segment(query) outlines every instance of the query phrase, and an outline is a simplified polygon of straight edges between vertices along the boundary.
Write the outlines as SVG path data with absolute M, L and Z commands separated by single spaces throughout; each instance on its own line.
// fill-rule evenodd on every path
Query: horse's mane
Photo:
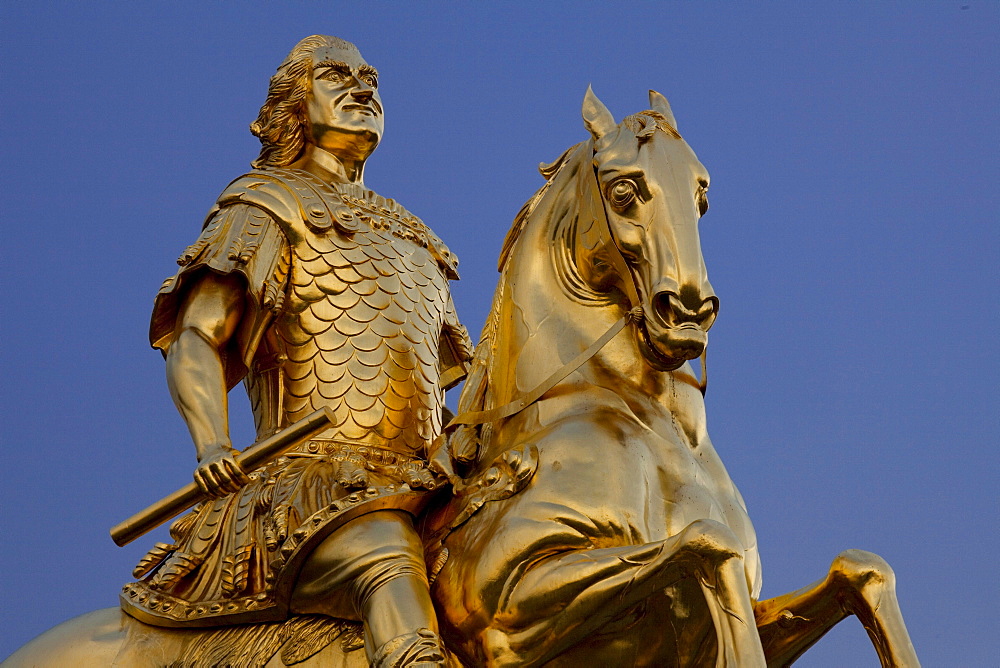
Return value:
M 501 275 L 496 288 L 490 310 L 484 325 L 458 404 L 458 414 L 491 408 L 494 402 L 490 386 L 490 373 L 494 356 L 496 334 L 499 328 L 506 284 L 507 264 L 513 249 L 538 205 L 557 180 L 557 175 L 570 163 L 579 162 L 586 151 L 580 149 L 591 142 L 582 142 L 567 149 L 553 162 L 540 164 L 538 169 L 546 181 L 521 208 L 515 217 L 504 241 L 498 261 L 498 270 Z M 470 464 L 475 460 L 479 442 L 488 442 L 492 431 L 492 425 L 486 424 L 478 428 L 474 426 L 463 426 L 457 429 L 451 439 L 452 452 L 458 461 Z
M 458 414 L 493 408 L 494 398 L 491 391 L 490 376 L 495 350 L 495 337 L 499 328 L 506 284 L 506 269 L 512 251 L 539 203 L 556 183 L 563 189 L 574 184 L 572 179 L 567 183 L 561 183 L 571 177 L 561 178 L 562 172 L 576 173 L 569 165 L 576 166 L 593 155 L 593 141 L 585 141 L 570 147 L 553 162 L 540 164 L 538 169 L 546 181 L 521 208 L 515 217 L 504 241 L 498 261 L 498 270 L 501 274 L 493 298 L 492 304 L 475 351 L 469 374 L 459 400 Z M 483 424 L 479 430 L 476 426 L 461 426 L 452 436 L 452 451 L 459 461 L 470 464 L 474 461 L 479 442 L 488 443 L 492 432 L 492 424 Z M 656 111 L 648 110 L 627 117 L 619 124 L 632 132 L 641 142 L 648 139 L 657 129 L 679 140 L 680 136 L 663 115 Z
M 550 163 L 541 163 L 538 168 L 539 172 L 547 180 L 521 208 L 513 220 L 512 225 L 505 238 L 498 260 L 498 270 L 502 273 L 508 259 L 510 252 L 515 244 L 538 203 L 546 193 L 560 169 L 569 162 L 572 155 L 584 143 L 580 143 L 570 147 L 565 151 L 554 161 Z

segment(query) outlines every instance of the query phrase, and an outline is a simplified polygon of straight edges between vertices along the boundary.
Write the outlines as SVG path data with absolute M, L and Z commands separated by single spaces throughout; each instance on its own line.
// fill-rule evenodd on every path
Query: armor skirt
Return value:
M 160 626 L 200 626 L 282 620 L 288 617 L 291 593 L 303 563 L 318 543 L 352 519 L 377 510 L 394 509 L 417 514 L 430 499 L 430 491 L 411 487 L 429 474 L 425 461 L 377 447 L 336 441 L 314 440 L 250 475 L 251 482 L 234 494 L 206 501 L 173 524 L 170 531 L 173 544 L 159 543 L 139 562 L 132 574 L 141 580 L 124 585 L 120 600 L 125 611 L 142 621 Z M 345 584 L 357 576 L 356 569 L 345 565 L 341 570 Z

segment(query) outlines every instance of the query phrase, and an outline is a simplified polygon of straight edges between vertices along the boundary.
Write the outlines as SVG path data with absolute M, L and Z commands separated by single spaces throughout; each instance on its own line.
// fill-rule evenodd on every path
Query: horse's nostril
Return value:
M 712 327 L 718 312 L 718 299 L 714 296 L 705 300 L 697 316 L 697 323 L 706 331 Z
M 664 326 L 675 326 L 684 323 L 693 323 L 702 326 L 713 321 L 717 308 L 717 300 L 711 297 L 703 300 L 699 298 L 696 302 L 697 306 L 691 309 L 676 293 L 669 291 L 663 291 L 653 296 L 651 306 L 657 319 Z
M 707 320 L 714 319 L 718 311 L 718 299 L 714 297 L 710 297 L 704 301 L 703 305 L 699 313 L 699 320 Z
M 653 296 L 652 303 L 653 310 L 656 316 L 662 323 L 667 324 L 671 323 L 671 314 L 672 310 L 671 301 L 672 293 L 666 292 L 662 292 Z

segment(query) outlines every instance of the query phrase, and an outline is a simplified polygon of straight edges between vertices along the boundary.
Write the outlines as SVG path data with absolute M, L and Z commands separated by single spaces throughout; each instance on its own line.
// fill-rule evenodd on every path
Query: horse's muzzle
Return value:
M 658 326 L 668 329 L 695 327 L 707 332 L 714 323 L 718 310 L 718 298 L 714 295 L 704 298 L 693 296 L 694 290 L 683 290 L 684 298 L 671 291 L 666 291 L 655 294 L 652 299 L 652 312 Z
M 718 311 L 718 299 L 714 295 L 703 299 L 690 289 L 680 291 L 684 298 L 672 291 L 659 292 L 652 297 L 648 316 L 639 328 L 639 347 L 646 361 L 657 370 L 668 371 L 678 368 L 686 361 L 700 357 L 707 345 L 707 332 L 714 322 Z

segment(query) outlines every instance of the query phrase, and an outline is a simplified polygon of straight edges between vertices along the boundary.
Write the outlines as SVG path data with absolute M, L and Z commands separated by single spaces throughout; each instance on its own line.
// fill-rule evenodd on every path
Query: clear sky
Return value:
M 0 8 L 0 123 L 3 261 L 0 265 L 0 354 L 5 480 L 0 495 L 0 658 L 57 621 L 113 604 L 135 561 L 164 531 L 118 549 L 107 528 L 189 480 L 195 452 L 166 392 L 161 358 L 145 341 L 151 299 L 223 186 L 247 169 L 259 146 L 248 131 L 275 67 L 299 38 L 318 32 L 353 40 L 379 72 L 388 130 L 366 173 L 369 187 L 398 200 L 430 224 L 461 258 L 463 279 L 453 289 L 461 318 L 478 334 L 496 281 L 495 260 L 513 215 L 542 182 L 534 168 L 585 137 L 579 109 L 588 82 L 618 118 L 646 108 L 647 88 L 670 98 L 680 130 L 712 174 L 712 209 L 702 223 L 703 249 L 722 308 L 711 338 L 708 416 L 713 441 L 742 491 L 757 529 L 764 568 L 764 596 L 777 595 L 819 579 L 836 553 L 852 546 L 878 552 L 895 567 L 900 603 L 925 666 L 996 666 L 1000 652 L 996 628 L 998 525 L 998 240 L 1000 3 L 977 0 L 929 3 L 481 3 L 1 3 Z M 861 625 L 850 618 L 801 661 L 802 666 L 878 665 Z M 234 440 L 247 443 L 252 432 L 244 399 L 233 407 Z

